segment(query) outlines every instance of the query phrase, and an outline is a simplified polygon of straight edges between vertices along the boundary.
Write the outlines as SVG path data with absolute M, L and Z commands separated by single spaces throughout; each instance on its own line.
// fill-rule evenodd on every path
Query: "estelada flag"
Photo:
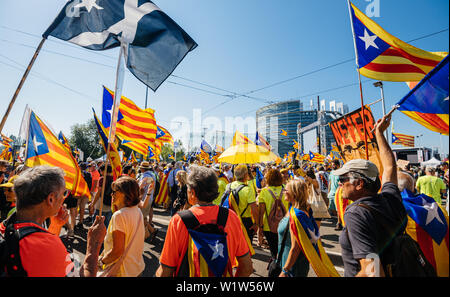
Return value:
M 403 203 L 408 215 L 408 221 L 406 229 L 407 233 L 417 242 L 428 261 L 433 265 L 439 277 L 449 277 L 449 219 L 446 211 L 441 208 L 432 197 L 427 196 L 423 194 L 415 195 L 406 189 L 401 194 L 403 199 Z
M 232 140 L 232 144 L 231 145 L 233 146 L 242 144 L 246 144 L 251 143 L 249 144 L 254 144 L 250 139 L 238 131 L 236 131 Z
M 357 54 L 357 65 L 361 74 L 365 76 L 376 80 L 404 82 L 419 81 L 423 79 L 448 53 L 440 52 L 430 52 L 422 50 L 404 42 L 388 33 L 351 3 L 351 8 L 350 8 Z
M 156 139 L 160 141 L 162 143 L 169 143 L 173 145 L 174 143 L 173 138 L 169 131 L 165 128 L 159 125 L 157 125 L 157 130 Z
M 431 130 L 445 135 L 449 135 L 449 55 L 429 73 L 403 98 L 397 103 L 398 107 L 398 110 L 422 125 Z
M 344 214 L 347 207 L 349 205 L 353 202 L 352 201 L 347 199 L 343 199 L 342 192 L 342 188 L 343 187 L 339 186 L 336 191 L 335 196 L 335 200 L 337 215 L 339 216 L 342 226 L 345 227 Z
M 76 162 L 71 153 L 58 139 L 48 127 L 38 118 L 36 114 L 32 111 L 30 114 L 28 136 L 26 146 L 25 165 L 28 167 L 33 167 L 41 165 L 46 165 L 61 168 L 65 174 L 64 178 L 66 183 L 66 188 L 74 193 L 80 193 L 86 196 L 90 195 L 87 185 Z
M 339 274 L 323 248 L 320 238 L 319 229 L 313 217 L 311 208 L 308 216 L 301 210 L 291 207 L 290 206 L 289 215 L 289 220 L 290 230 L 293 232 L 294 238 L 297 242 L 318 277 L 339 277 Z
M 255 137 L 255 144 L 261 146 L 265 147 L 266 149 L 270 151 L 272 148 L 268 141 L 257 131 Z
M 280 135 L 285 136 L 287 136 L 287 132 L 285 130 L 281 129 L 280 134 Z
M 415 137 L 411 135 L 402 134 L 398 133 L 392 133 L 392 144 L 395 145 L 402 145 L 408 147 L 414 147 Z
M 110 151 L 109 158 L 110 164 L 112 168 L 113 178 L 115 180 L 122 175 L 122 167 L 120 159 L 120 156 L 115 144 L 114 143 L 110 143 L 108 141 L 107 131 L 103 126 L 101 122 L 98 119 L 94 111 L 93 110 L 94 114 L 94 118 L 101 141 L 105 152 L 107 152 L 107 144 L 109 143 L 110 146 Z
M 170 171 L 166 175 L 165 173 L 163 177 L 161 180 L 160 185 L 160 189 L 158 194 L 155 199 L 155 203 L 159 205 L 161 205 L 165 204 L 169 202 L 169 192 L 168 179 Z

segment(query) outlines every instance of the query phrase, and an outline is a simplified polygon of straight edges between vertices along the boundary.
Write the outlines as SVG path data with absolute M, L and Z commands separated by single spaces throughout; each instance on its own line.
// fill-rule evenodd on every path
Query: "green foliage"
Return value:
M 87 123 L 81 124 L 76 124 L 71 127 L 71 134 L 68 138 L 69 143 L 72 148 L 78 148 L 84 152 L 84 161 L 89 157 L 95 159 L 101 157 L 105 152 L 101 143 L 100 144 L 100 139 L 94 119 L 90 119 Z

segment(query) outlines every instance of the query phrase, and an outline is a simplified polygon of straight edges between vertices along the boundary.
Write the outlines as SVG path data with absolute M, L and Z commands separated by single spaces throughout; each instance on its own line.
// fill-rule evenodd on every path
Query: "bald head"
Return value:
M 415 191 L 415 185 L 414 178 L 410 175 L 407 173 L 401 171 L 397 172 L 398 183 L 398 187 L 401 193 L 404 189 L 408 189 L 409 191 L 414 193 Z

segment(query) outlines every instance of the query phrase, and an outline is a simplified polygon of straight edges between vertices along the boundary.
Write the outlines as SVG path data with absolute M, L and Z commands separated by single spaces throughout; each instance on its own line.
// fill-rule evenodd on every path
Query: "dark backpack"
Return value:
M 284 205 L 281 200 L 281 199 L 283 195 L 283 191 L 281 191 L 279 197 L 276 197 L 274 193 L 269 189 L 268 190 L 269 192 L 275 200 L 269 213 L 267 217 L 270 232 L 274 233 L 278 233 L 278 227 L 279 223 L 281 220 L 286 214 L 286 209 Z
M 375 219 L 390 236 L 391 240 L 381 252 L 380 255 L 380 260 L 387 277 L 437 277 L 436 271 L 426 258 L 423 253 L 418 243 L 414 240 L 406 233 L 404 228 L 397 232 L 392 229 L 392 224 L 387 223 L 383 215 L 376 210 L 369 206 L 362 203 L 358 205 L 367 209 L 371 212 Z
M 36 232 L 47 232 L 37 227 L 31 226 L 24 227 L 17 230 L 14 229 L 14 224 L 16 215 L 14 213 L 6 220 L 3 223 L 6 228 L 4 235 L 0 234 L 0 277 L 26 277 L 27 273 L 24 269 L 21 261 L 20 254 L 20 250 L 19 241 L 25 237 Z
M 193 240 L 198 251 L 208 264 L 209 270 L 213 272 L 215 277 L 227 276 L 227 272 L 231 277 L 231 266 L 228 257 L 227 243 L 226 239 L 225 226 L 228 218 L 229 210 L 223 207 L 219 207 L 219 209 L 216 223 L 206 224 L 200 224 L 196 217 L 190 210 L 186 210 L 178 212 L 189 233 L 189 238 L 188 245 L 191 245 L 191 240 Z M 188 277 L 193 276 L 190 272 L 195 271 L 195 265 L 192 260 L 189 260 L 190 255 L 188 255 L 189 247 L 188 247 L 184 255 L 181 263 L 176 274 L 178 277 Z M 218 267 L 213 266 L 215 263 L 212 258 L 208 257 L 207 252 L 211 250 L 211 246 L 215 244 L 221 244 L 221 251 L 224 257 L 223 261 L 227 261 Z M 200 276 L 211 276 L 209 275 L 200 275 L 199 271 L 195 272 Z M 193 267 L 189 267 L 191 262 Z M 215 242 L 210 245 L 209 242 Z
M 222 194 L 220 206 L 230 208 L 228 207 L 227 206 L 227 199 L 228 199 L 230 194 L 232 193 L 238 207 L 239 207 L 239 193 L 243 188 L 247 186 L 248 185 L 243 184 L 232 190 L 231 189 L 231 184 L 228 184 L 224 193 Z M 247 204 L 246 208 L 241 212 L 240 216 L 242 216 L 245 212 L 247 209 L 249 205 Z

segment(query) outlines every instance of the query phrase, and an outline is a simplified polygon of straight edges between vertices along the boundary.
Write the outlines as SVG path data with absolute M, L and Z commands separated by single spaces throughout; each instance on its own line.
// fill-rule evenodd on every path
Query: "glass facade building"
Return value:
M 307 148 L 315 146 L 315 150 L 311 148 L 311 151 L 318 152 L 317 145 L 317 139 L 312 140 L 311 137 L 307 138 L 306 133 L 313 135 L 314 139 L 320 135 L 320 131 L 318 127 L 311 129 L 312 133 L 305 132 L 298 139 L 297 130 L 297 125 L 300 124 L 303 128 L 318 121 L 320 112 L 316 109 L 304 110 L 303 103 L 299 100 L 295 101 L 286 101 L 266 106 L 259 109 L 256 113 L 256 126 L 257 130 L 271 145 L 275 153 L 282 157 L 290 151 L 293 151 L 293 140 L 300 140 L 301 148 Z M 322 131 L 321 141 L 325 138 L 324 146 L 326 147 L 327 153 L 331 151 L 331 144 L 335 142 L 331 129 L 327 124 Z M 328 123 L 342 116 L 342 113 L 332 110 L 322 110 L 323 119 L 321 123 Z M 287 131 L 287 136 L 281 135 L 281 130 Z M 308 151 L 303 152 L 308 154 Z

